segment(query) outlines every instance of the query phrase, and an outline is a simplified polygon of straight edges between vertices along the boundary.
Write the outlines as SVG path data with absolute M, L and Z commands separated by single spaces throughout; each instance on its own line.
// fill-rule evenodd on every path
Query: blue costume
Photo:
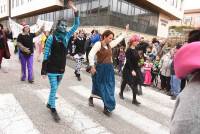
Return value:
M 51 109 L 55 109 L 55 99 L 58 86 L 63 76 L 65 70 L 66 60 L 67 48 L 68 42 L 70 38 L 77 29 L 80 24 L 79 15 L 78 17 L 78 12 L 75 12 L 75 20 L 73 25 L 71 29 L 67 32 L 66 29 L 66 25 L 61 23 L 61 21 L 57 26 L 57 28 L 53 35 L 50 35 L 47 40 L 45 46 L 44 52 L 44 56 L 41 73 L 42 75 L 46 75 L 47 73 L 50 82 L 51 88 L 51 90 L 49 96 L 47 107 Z M 64 20 L 60 20 L 63 21 L 64 23 Z

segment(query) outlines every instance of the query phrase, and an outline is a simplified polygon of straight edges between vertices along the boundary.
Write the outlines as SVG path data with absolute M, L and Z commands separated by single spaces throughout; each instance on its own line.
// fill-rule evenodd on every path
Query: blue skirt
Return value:
M 95 95 L 100 96 L 104 103 L 104 105 L 110 112 L 115 109 L 116 104 L 115 99 L 114 93 L 115 91 L 115 83 L 114 72 L 113 65 L 111 64 L 97 64 L 96 69 L 96 74 L 92 76 L 93 87 L 92 88 L 92 94 Z

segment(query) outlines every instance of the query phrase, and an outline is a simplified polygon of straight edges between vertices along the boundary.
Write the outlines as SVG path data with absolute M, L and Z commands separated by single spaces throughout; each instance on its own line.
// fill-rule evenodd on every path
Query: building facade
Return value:
M 74 0 L 75 3 L 80 12 L 81 20 L 81 26 L 110 26 L 114 27 L 123 28 L 126 24 L 130 24 L 130 29 L 137 32 L 142 33 L 148 34 L 153 36 L 166 37 L 168 36 L 169 21 L 173 19 L 181 19 L 183 15 L 182 6 L 182 0 Z M 14 19 L 19 22 L 21 21 L 25 21 L 31 25 L 35 23 L 38 18 L 42 19 L 56 22 L 60 18 L 67 19 L 71 24 L 73 15 L 71 10 L 62 8 L 62 0 L 41 0 L 24 0 L 10 0 L 11 9 L 10 17 Z
M 9 15 L 9 5 L 10 5 L 8 0 L 0 0 L 0 20 L 2 20 L 6 19 Z
M 195 9 L 191 10 L 185 10 L 184 13 L 184 17 L 182 23 L 182 24 L 196 28 L 199 28 L 200 26 L 200 9 Z
M 199 28 L 200 26 L 200 9 L 192 9 L 190 10 L 186 10 L 184 11 L 184 15 L 182 20 L 173 21 L 171 24 L 173 26 L 187 26 L 195 28 Z

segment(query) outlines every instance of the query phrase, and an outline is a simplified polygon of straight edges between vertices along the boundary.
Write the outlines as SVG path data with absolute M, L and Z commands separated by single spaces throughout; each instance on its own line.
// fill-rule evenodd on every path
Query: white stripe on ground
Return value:
M 112 134 L 107 129 L 103 127 L 99 124 L 89 117 L 85 115 L 77 109 L 70 104 L 65 101 L 61 96 L 57 94 L 57 95 L 59 99 L 57 101 L 57 109 L 58 113 L 63 115 L 65 120 L 70 123 L 75 130 L 78 131 L 83 134 L 92 134 L 96 133 L 106 134 Z M 47 102 L 49 93 L 49 89 L 43 89 L 41 90 L 35 91 L 39 98 L 45 103 Z
M 168 128 L 159 123 L 147 118 L 147 117 L 141 115 L 133 111 L 132 111 L 125 107 L 119 104 L 117 104 L 117 106 L 113 113 L 117 115 L 127 122 L 140 129 L 145 132 L 146 132 L 150 134 L 168 134 L 169 132 Z M 91 91 L 87 88 L 83 86 L 73 86 L 69 87 L 71 91 L 72 91 L 78 94 L 83 97 L 88 98 L 90 95 Z M 98 104 L 98 105 L 102 105 L 103 104 L 99 101 L 95 101 L 95 105 Z
M 22 108 L 16 99 L 12 94 L 1 94 L 0 97 L 0 133 L 3 134 L 38 134 L 40 133 L 34 126 L 32 122 L 23 110 Z
M 149 89 L 152 87 L 145 86 L 147 87 L 142 86 L 143 92 L 143 93 L 142 97 L 155 102 L 156 103 L 157 103 L 161 105 L 167 106 L 169 108 L 173 108 L 175 104 L 175 101 L 170 99 L 170 96 L 157 92 L 152 89 Z M 120 81 L 117 81 L 116 87 L 120 87 L 121 83 Z M 126 88 L 128 88 L 127 86 Z
M 168 107 L 173 108 L 175 104 L 175 100 L 171 100 L 170 97 L 170 96 L 157 92 L 151 89 L 149 88 L 151 87 L 142 87 L 144 95 L 144 98 L 150 99 L 155 101 L 163 105 Z
M 158 112 L 168 117 L 171 117 L 173 110 L 172 108 L 169 108 L 162 105 L 160 105 L 151 101 L 152 100 L 147 99 L 142 96 L 137 96 L 138 101 L 141 102 L 142 105 L 148 107 L 148 108 L 153 110 L 154 111 Z M 131 100 L 132 100 L 132 91 L 131 91 L 127 93 L 124 93 L 125 100 L 127 98 Z M 116 87 L 116 89 L 115 87 L 117 93 L 119 93 L 120 89 Z M 160 101 L 162 101 L 161 99 Z

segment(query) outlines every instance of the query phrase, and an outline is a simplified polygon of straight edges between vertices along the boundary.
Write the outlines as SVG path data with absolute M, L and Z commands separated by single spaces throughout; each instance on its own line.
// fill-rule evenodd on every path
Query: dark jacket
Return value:
M 140 58 L 138 53 L 136 49 L 134 49 L 128 48 L 126 52 L 126 62 L 123 69 L 123 80 L 127 81 L 127 82 L 129 85 L 134 84 L 132 85 L 137 86 L 138 83 L 139 85 L 142 81 L 142 78 L 140 69 L 139 64 L 138 66 L 139 60 Z M 135 71 L 136 72 L 136 76 L 134 76 L 132 75 L 132 71 Z
M 78 54 L 84 54 L 85 52 L 84 45 L 85 47 L 85 41 L 86 41 L 85 37 L 77 37 L 77 38 L 74 43 L 76 46 L 75 53 Z

